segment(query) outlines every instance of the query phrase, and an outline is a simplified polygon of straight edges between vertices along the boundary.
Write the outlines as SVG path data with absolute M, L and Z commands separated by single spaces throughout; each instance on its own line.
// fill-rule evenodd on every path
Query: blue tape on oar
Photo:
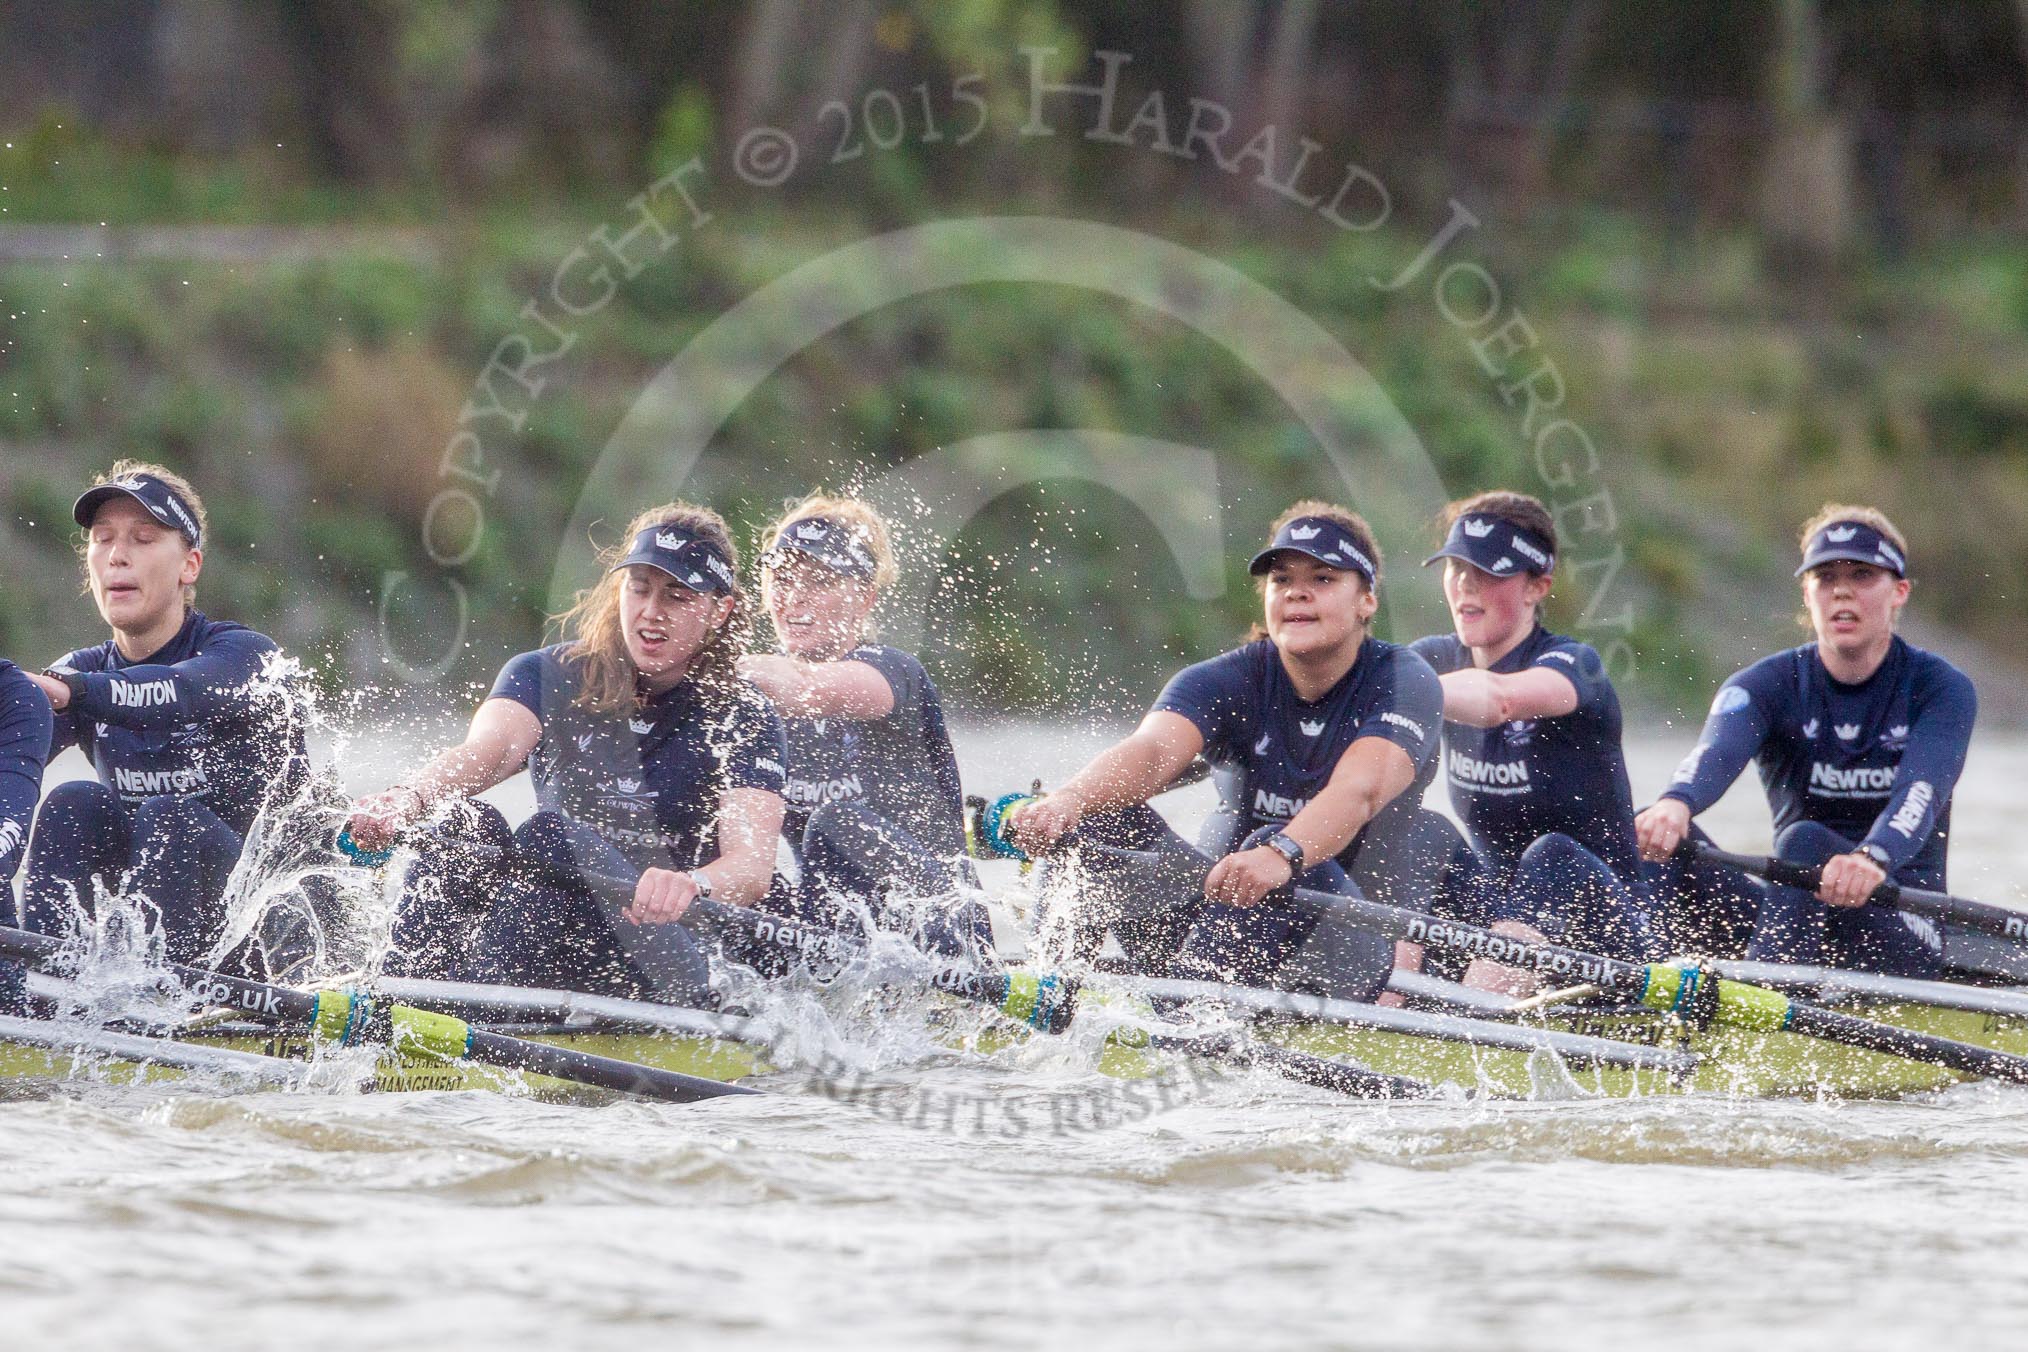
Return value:
M 383 868 L 392 858 L 395 851 L 391 848 L 371 850 L 361 845 L 350 836 L 349 829 L 343 829 L 336 839 L 336 849 L 356 866 L 371 869 Z
M 989 803 L 981 813 L 980 824 L 981 843 L 988 857 L 997 858 L 1027 860 L 1027 854 L 1012 842 L 1006 834 L 1006 815 L 1011 808 L 1034 798 L 1034 793 L 1007 793 Z

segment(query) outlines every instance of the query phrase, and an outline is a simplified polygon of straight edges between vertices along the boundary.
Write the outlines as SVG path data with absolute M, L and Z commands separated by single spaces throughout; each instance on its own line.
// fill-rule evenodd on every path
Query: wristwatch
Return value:
M 1883 847 L 1876 843 L 1868 842 L 1859 846 L 1855 852 L 1865 856 L 1883 869 L 1891 869 L 1892 863 L 1891 857 Z
M 81 699 L 85 686 L 82 674 L 70 667 L 57 666 L 45 669 L 42 675 L 61 682 L 68 689 L 70 705 L 74 705 Z
M 708 874 L 702 868 L 689 871 L 687 875 L 697 887 L 697 896 L 702 899 L 710 900 L 713 890 L 713 884 Z
M 1289 863 L 1292 875 L 1302 873 L 1304 850 L 1302 846 L 1283 831 L 1276 831 L 1261 843 L 1279 854 Z

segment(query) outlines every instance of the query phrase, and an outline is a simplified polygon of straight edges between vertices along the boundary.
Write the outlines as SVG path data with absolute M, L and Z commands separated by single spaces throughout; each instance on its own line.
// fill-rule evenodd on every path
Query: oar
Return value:
M 300 1062 L 255 1053 L 102 1029 L 83 1028 L 44 1019 L 0 1015 L 0 1042 L 39 1048 L 55 1054 L 88 1054 L 115 1058 L 142 1066 L 158 1065 L 186 1072 L 198 1072 L 287 1087 L 302 1081 L 305 1071 Z
M 1725 979 L 1697 967 L 1631 963 L 1555 944 L 1502 936 L 1481 928 L 1354 897 L 1300 888 L 1283 888 L 1280 894 L 1384 936 L 1527 969 L 1569 983 L 1590 983 L 1644 1005 L 1692 1020 L 1762 1032 L 1786 1031 L 1938 1065 L 1969 1074 L 2028 1083 L 2028 1057 L 1889 1026 L 1800 1001 L 1777 992 Z M 1078 847 L 1141 864 L 1180 885 L 1200 889 L 1212 862 L 1195 853 L 1139 851 L 1082 842 Z
M 1355 1097 L 1393 1099 L 1427 1099 L 1438 1092 L 1428 1084 L 1225 1034 L 1197 1034 L 1115 1031 L 1112 1040 L 1206 1058 L 1250 1069 L 1264 1069 L 1289 1079 Z M 1049 1035 L 1067 1032 L 1077 1015 L 1080 982 L 1075 977 L 948 963 L 922 953 L 920 979 L 941 992 L 994 1009 L 1007 1018 Z M 683 923 L 691 928 L 737 935 L 763 946 L 776 948 L 809 964 L 841 964 L 865 949 L 854 937 L 746 907 L 698 899 L 687 908 Z M 588 890 L 605 906 L 617 910 L 632 903 L 635 881 L 594 871 L 560 869 L 540 860 L 513 854 L 512 866 Z M 464 847 L 478 857 L 511 858 L 496 847 L 473 845 Z
M 199 1003 L 228 1007 L 266 1022 L 307 1028 L 320 1038 L 346 1045 L 386 1042 L 398 1052 L 443 1060 L 466 1059 L 614 1091 L 674 1102 L 756 1093 L 752 1089 L 515 1038 L 474 1027 L 460 1019 L 375 999 L 372 995 L 354 991 L 306 992 L 170 963 L 163 968 Z M 52 937 L 0 926 L 0 953 L 40 968 L 61 963 L 65 946 Z
M 1902 884 L 1888 878 L 1868 898 L 1869 905 L 1905 911 L 2028 946 L 2028 913 Z M 1779 884 L 1798 887 L 1814 893 L 1821 883 L 1821 868 L 1764 856 L 1733 853 L 1696 840 L 1686 840 L 1683 847 L 1699 858 L 1738 869 Z

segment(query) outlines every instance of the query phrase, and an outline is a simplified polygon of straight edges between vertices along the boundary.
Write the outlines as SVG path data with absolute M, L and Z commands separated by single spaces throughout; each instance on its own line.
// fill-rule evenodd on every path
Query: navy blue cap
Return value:
M 760 562 L 765 569 L 783 562 L 786 550 L 794 550 L 815 560 L 836 573 L 862 581 L 872 581 L 878 568 L 859 531 L 821 516 L 813 516 L 789 523 L 777 535 L 772 545 L 761 555 Z
M 1554 572 L 1555 556 L 1549 541 L 1536 531 L 1492 515 L 1468 513 L 1456 518 L 1442 548 L 1423 562 L 1424 568 L 1444 558 L 1457 558 L 1493 576 L 1506 577 L 1523 571 L 1546 575 Z
M 730 563 L 714 542 L 673 525 L 664 524 L 649 526 L 637 534 L 629 551 L 614 567 L 613 572 L 634 565 L 646 565 L 662 571 L 694 591 L 712 594 L 728 594 L 734 589 L 734 575 Z
M 1812 535 L 1795 576 L 1800 577 L 1812 569 L 1826 563 L 1843 560 L 1862 562 L 1884 567 L 1902 577 L 1908 576 L 1907 562 L 1902 552 L 1894 543 L 1872 527 L 1862 522 L 1847 520 L 1827 523 Z
M 98 511 L 106 501 L 123 496 L 136 501 L 157 523 L 183 534 L 192 549 L 202 548 L 202 533 L 195 513 L 181 495 L 165 481 L 152 474 L 137 473 L 91 487 L 74 502 L 73 515 L 77 525 L 89 528 Z
M 1306 516 L 1293 519 L 1282 526 L 1270 544 L 1251 559 L 1248 572 L 1258 577 L 1272 566 L 1273 556 L 1284 551 L 1299 553 L 1330 566 L 1361 573 L 1370 589 L 1376 582 L 1377 567 L 1343 525 L 1324 517 Z

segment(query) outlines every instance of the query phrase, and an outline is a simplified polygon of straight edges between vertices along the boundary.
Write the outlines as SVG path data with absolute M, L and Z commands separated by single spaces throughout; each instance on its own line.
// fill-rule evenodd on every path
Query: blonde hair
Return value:
M 211 539 L 206 509 L 200 496 L 184 476 L 160 464 L 133 459 L 121 459 L 95 477 L 90 487 L 97 488 L 139 474 L 151 475 L 173 489 L 189 508 L 197 523 L 199 542 L 189 547 L 199 548 Z M 90 528 L 83 527 L 78 537 L 77 552 L 81 564 L 86 564 L 90 542 Z M 196 587 L 194 583 L 181 588 L 186 614 L 196 608 Z M 84 578 L 83 593 L 90 593 L 90 577 L 87 569 Z
M 874 574 L 870 580 L 876 591 L 885 593 L 898 578 L 898 570 L 887 524 L 877 509 L 863 499 L 827 494 L 819 489 L 795 501 L 785 501 L 784 511 L 765 531 L 761 540 L 761 553 L 771 549 L 788 526 L 811 517 L 822 517 L 847 529 L 854 540 L 867 549 L 874 562 Z
M 627 652 L 621 622 L 621 595 L 625 575 L 615 570 L 639 533 L 651 527 L 673 527 L 711 543 L 724 554 L 736 580 L 739 557 L 725 520 L 708 508 L 677 501 L 643 511 L 630 522 L 618 544 L 599 550 L 600 580 L 577 594 L 571 608 L 550 618 L 570 647 L 568 658 L 578 670 L 580 688 L 572 703 L 592 713 L 629 714 L 641 707 L 636 667 Z M 737 688 L 736 659 L 746 646 L 751 604 L 735 580 L 730 594 L 734 603 L 730 616 L 692 661 L 687 676 L 716 703 L 729 699 Z
M 1806 552 L 1811 539 L 1819 529 L 1834 522 L 1853 521 L 1866 525 L 1886 538 L 1906 557 L 1908 553 L 1908 545 L 1902 533 L 1883 512 L 1876 508 L 1862 505 L 1827 503 L 1803 524 L 1799 533 L 1799 548 Z
M 1302 517 L 1315 517 L 1330 521 L 1347 531 L 1356 546 L 1372 561 L 1375 575 L 1370 584 L 1355 570 L 1348 570 L 1377 596 L 1382 569 L 1382 552 L 1370 527 L 1363 517 L 1349 509 L 1322 500 L 1306 499 L 1293 503 L 1270 524 L 1267 534 L 1270 541 L 1289 523 Z M 1258 620 L 1249 625 L 1247 641 L 1255 641 L 1269 637 L 1267 631 Z M 1264 595 L 1268 577 L 1264 574 L 1254 578 L 1256 591 Z

